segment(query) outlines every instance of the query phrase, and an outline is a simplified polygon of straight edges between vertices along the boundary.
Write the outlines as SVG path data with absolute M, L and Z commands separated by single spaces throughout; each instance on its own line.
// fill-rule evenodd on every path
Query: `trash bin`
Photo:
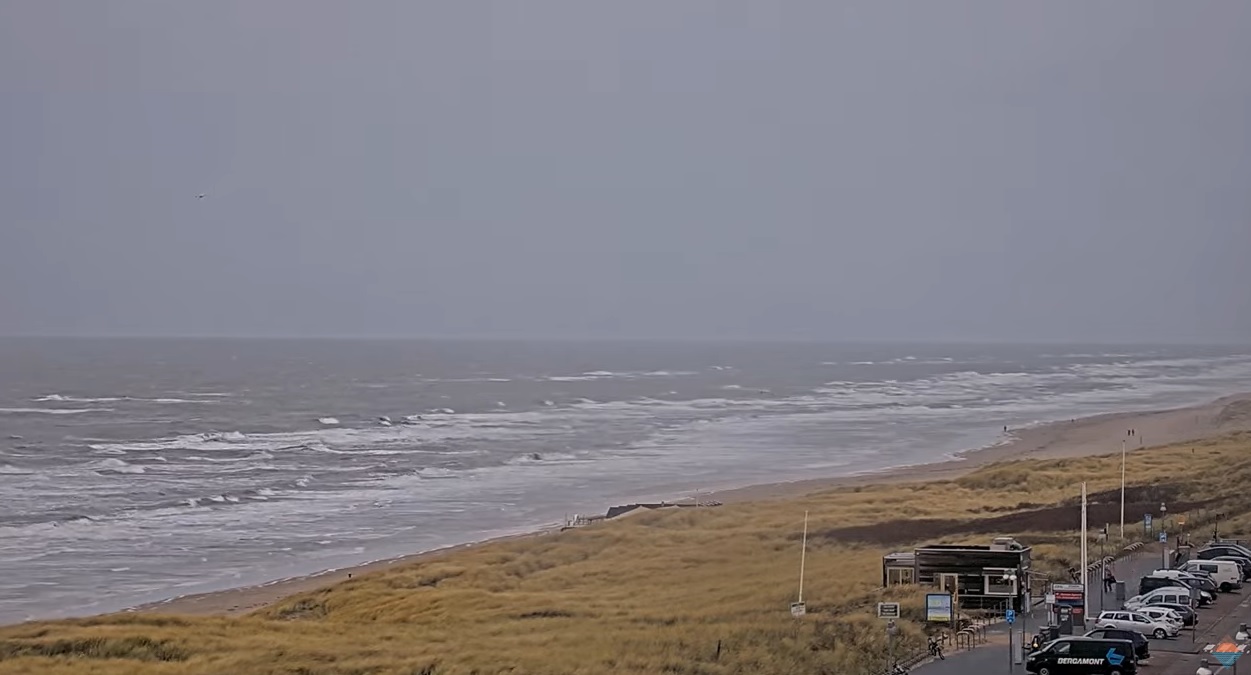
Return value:
M 1115 600 L 1118 602 L 1124 602 L 1127 598 L 1125 581 L 1116 581 L 1114 585 Z

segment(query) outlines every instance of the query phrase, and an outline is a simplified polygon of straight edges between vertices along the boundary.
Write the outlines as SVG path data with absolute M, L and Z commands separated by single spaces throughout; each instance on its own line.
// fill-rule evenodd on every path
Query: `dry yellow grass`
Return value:
M 1086 479 L 1093 495 L 1119 487 L 1119 456 L 1084 459 L 1012 462 L 986 467 L 954 481 L 847 488 L 793 500 L 652 513 L 560 534 L 492 544 L 458 551 L 291 598 L 254 615 L 232 619 L 130 614 L 0 628 L 0 674 L 198 675 L 253 674 L 315 675 L 678 674 L 862 673 L 882 662 L 885 635 L 870 610 L 880 598 L 880 555 L 926 541 L 985 541 L 998 532 L 1034 544 L 1037 563 L 1058 572 L 1075 561 L 1078 483 Z M 1163 499 L 1190 507 L 1191 529 L 1224 512 L 1223 534 L 1251 529 L 1251 495 L 1243 494 L 1251 476 L 1251 433 L 1136 453 L 1129 458 L 1129 477 L 1139 506 Z M 797 622 L 787 612 L 798 582 L 799 533 L 804 510 L 811 511 L 806 597 L 811 615 Z M 923 640 L 919 619 L 922 589 L 887 591 L 905 605 L 904 642 L 914 648 Z

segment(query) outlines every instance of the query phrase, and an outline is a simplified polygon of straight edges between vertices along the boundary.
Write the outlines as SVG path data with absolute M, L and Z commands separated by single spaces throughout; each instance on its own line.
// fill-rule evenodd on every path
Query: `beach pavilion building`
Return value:
M 959 607 L 966 609 L 1013 609 L 1019 611 L 1028 607 L 1031 569 L 1031 549 L 1010 537 L 998 537 L 989 546 L 967 545 L 932 545 L 920 547 L 911 552 L 897 552 L 883 556 L 882 581 L 884 586 L 915 584 L 934 587 L 953 594 Z

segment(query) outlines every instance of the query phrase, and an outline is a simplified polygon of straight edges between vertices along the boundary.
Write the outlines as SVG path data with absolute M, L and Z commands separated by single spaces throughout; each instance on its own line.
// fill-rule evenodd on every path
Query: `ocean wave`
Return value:
M 263 450 L 243 457 L 212 457 L 197 455 L 185 457 L 186 461 L 192 461 L 216 463 L 226 463 L 249 462 L 263 461 L 273 459 L 275 455 Z
M 633 379 L 679 377 L 698 375 L 696 371 L 673 371 L 665 370 L 643 371 L 607 371 L 599 370 L 585 372 L 575 375 L 564 375 L 546 376 L 538 379 L 554 382 L 564 382 L 589 381 L 607 379 Z
M 15 415 L 30 414 L 67 415 L 95 413 L 114 412 L 112 408 L 90 408 L 68 409 L 42 408 L 0 408 L 0 414 L 11 414 Z
M 469 377 L 465 378 L 431 378 L 423 381 L 434 383 L 479 383 L 484 382 L 501 383 L 512 382 L 512 378 L 494 377 Z
M 435 467 L 428 467 L 417 470 L 415 474 L 423 478 L 442 479 L 458 477 L 456 472 L 445 468 Z
M 93 470 L 97 473 L 139 474 L 145 473 L 145 467 L 134 465 L 119 459 L 113 458 L 107 458 L 92 465 Z
M 94 397 L 85 397 L 56 394 L 50 394 L 33 399 L 36 402 L 95 403 L 137 402 L 166 404 L 205 404 L 214 403 L 214 401 L 199 400 L 173 397 L 159 397 L 153 398 L 122 396 Z
M 520 465 L 577 461 L 583 459 L 577 455 L 569 453 L 553 452 L 547 453 L 532 452 L 509 460 L 505 464 L 514 465 Z
M 33 475 L 37 472 L 27 470 L 8 464 L 0 464 L 0 475 Z
M 322 417 L 317 420 L 320 424 L 328 426 L 335 426 L 340 424 L 340 420 L 334 417 Z

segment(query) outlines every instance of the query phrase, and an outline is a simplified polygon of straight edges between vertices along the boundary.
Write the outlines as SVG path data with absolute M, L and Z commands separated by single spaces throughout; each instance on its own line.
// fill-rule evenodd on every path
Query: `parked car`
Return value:
M 1138 588 L 1138 594 L 1143 595 L 1159 588 L 1164 588 L 1182 585 L 1187 585 L 1174 577 L 1160 577 L 1152 575 L 1141 577 Z
M 1190 589 L 1183 587 L 1170 587 L 1157 589 L 1146 594 L 1132 597 L 1124 603 L 1124 608 L 1130 612 L 1142 606 L 1163 603 L 1184 605 L 1193 608 L 1195 604 Z
M 1248 564 L 1248 560 L 1244 558 L 1235 556 L 1217 556 L 1211 560 L 1225 560 L 1237 563 L 1242 571 L 1243 577 L 1243 581 L 1251 581 L 1251 564 Z
M 1133 644 L 1129 641 L 1082 637 L 1065 637 L 1046 643 L 1040 650 L 1030 653 L 1025 665 L 1026 672 L 1041 675 L 1135 675 L 1139 672 Z
M 1184 627 L 1184 621 L 1178 613 L 1170 609 L 1162 607 L 1149 605 L 1145 605 L 1135 610 L 1153 620 L 1161 620 L 1176 624 L 1180 627 Z
M 1233 560 L 1219 560 L 1215 559 L 1205 560 L 1188 560 L 1181 569 L 1187 571 L 1205 572 L 1221 592 L 1231 592 L 1237 588 L 1241 588 L 1244 576 L 1241 565 Z
M 1125 640 L 1133 644 L 1136 657 L 1139 661 L 1150 659 L 1149 640 L 1140 632 L 1115 628 L 1097 628 L 1086 633 L 1085 637 L 1108 639 Z
M 1180 581 L 1184 586 L 1195 588 L 1208 593 L 1214 597 L 1219 589 L 1218 583 L 1212 578 L 1210 574 L 1204 571 L 1183 568 L 1178 570 L 1158 570 L 1150 575 L 1152 576 Z
M 1241 540 L 1217 539 L 1204 546 L 1204 548 L 1216 546 L 1225 546 L 1241 550 L 1243 556 L 1247 557 L 1251 557 L 1251 546 L 1249 546 Z
M 1251 555 L 1246 552 L 1240 547 L 1220 545 L 1206 547 L 1196 552 L 1193 556 L 1194 559 L 1200 559 L 1207 560 L 1219 558 L 1233 558 L 1237 560 L 1245 567 L 1251 567 Z
M 1201 604 L 1208 604 L 1214 599 L 1215 589 L 1214 583 L 1209 580 L 1205 582 L 1192 576 L 1184 578 L 1178 577 L 1167 577 L 1147 576 L 1140 579 L 1139 590 L 1139 597 L 1161 588 L 1178 587 L 1185 588 L 1188 592 L 1192 587 L 1200 591 L 1199 600 Z M 1212 590 L 1204 590 L 1205 585 L 1210 586 Z
M 1145 605 L 1142 607 L 1158 607 L 1172 610 L 1182 617 L 1183 626 L 1197 626 L 1198 614 L 1194 609 L 1188 605 L 1167 603 L 1165 602 L 1157 602 Z
M 1114 628 L 1139 632 L 1160 639 L 1177 636 L 1180 631 L 1180 626 L 1164 621 L 1154 621 L 1142 614 L 1135 611 L 1121 610 L 1103 611 L 1096 620 L 1096 626 L 1100 628 Z

